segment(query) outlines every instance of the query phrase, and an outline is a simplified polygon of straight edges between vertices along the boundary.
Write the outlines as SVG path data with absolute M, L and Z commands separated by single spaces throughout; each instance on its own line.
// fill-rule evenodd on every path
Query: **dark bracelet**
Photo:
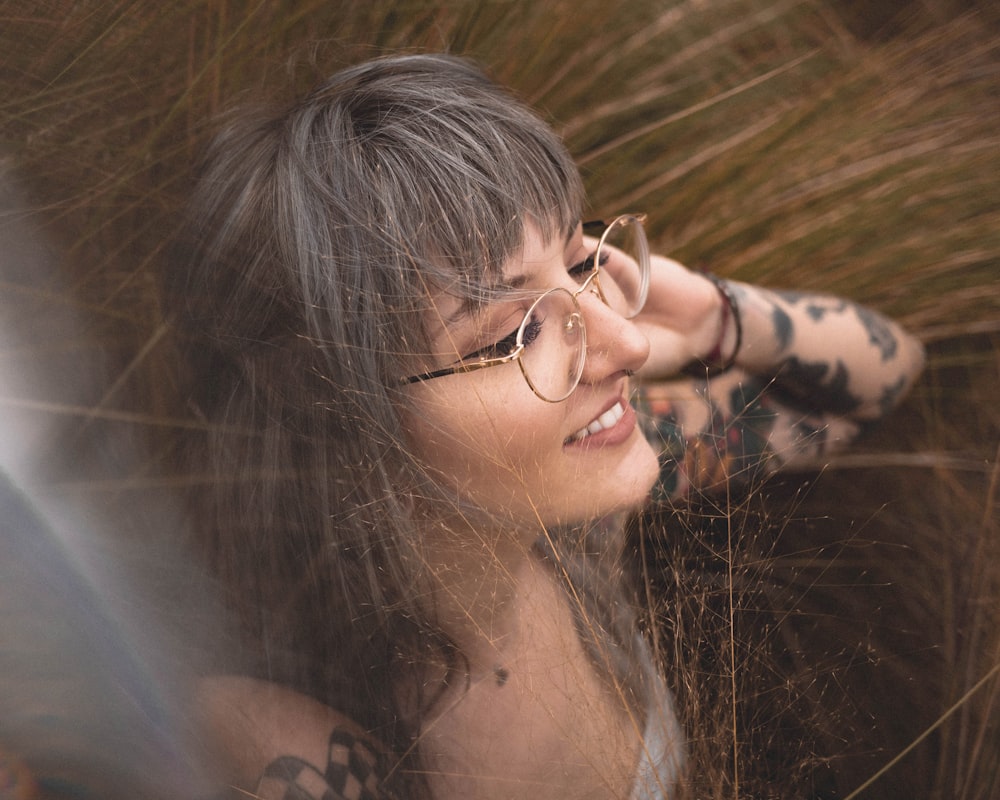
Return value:
M 727 283 L 723 280 L 709 273 L 703 273 L 703 276 L 712 282 L 722 299 L 722 324 L 718 340 L 714 348 L 703 359 L 696 359 L 685 366 L 681 373 L 691 377 L 704 378 L 718 376 L 728 371 L 735 366 L 737 356 L 742 346 L 743 331 L 741 317 L 734 297 Z M 728 331 L 730 319 L 735 328 L 735 342 L 732 352 L 725 360 L 722 355 L 722 347 Z

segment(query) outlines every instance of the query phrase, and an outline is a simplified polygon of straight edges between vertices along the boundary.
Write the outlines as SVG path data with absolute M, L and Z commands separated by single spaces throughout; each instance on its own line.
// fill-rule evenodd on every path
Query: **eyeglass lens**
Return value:
M 564 399 L 573 391 L 582 372 L 586 343 L 585 332 L 578 306 L 571 293 L 563 289 L 552 289 L 537 300 L 525 321 L 522 340 L 525 347 L 520 358 L 520 364 L 525 377 L 535 392 L 545 399 L 554 402 Z
M 557 289 L 546 293 L 531 308 L 521 327 L 521 343 L 525 346 L 520 361 L 525 377 L 536 393 L 548 401 L 557 402 L 567 397 L 575 388 L 582 374 L 586 352 L 586 336 L 578 305 L 569 291 Z M 633 217 L 623 217 L 615 221 L 602 238 L 595 256 L 599 271 L 597 278 L 603 299 L 614 310 L 626 318 L 633 318 L 642 309 L 648 288 L 648 245 L 640 222 Z M 591 274 L 584 273 L 581 282 Z
M 644 304 L 648 290 L 648 271 L 645 267 L 649 258 L 647 241 L 641 224 L 635 217 L 621 217 L 615 221 L 602 237 L 597 255 L 600 271 L 598 279 L 608 305 L 628 320 L 638 314 Z

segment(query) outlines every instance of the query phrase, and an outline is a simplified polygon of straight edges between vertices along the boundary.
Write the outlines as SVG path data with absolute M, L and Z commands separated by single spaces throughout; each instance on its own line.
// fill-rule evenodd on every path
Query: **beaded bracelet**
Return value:
M 722 319 L 719 337 L 713 349 L 703 358 L 693 360 L 682 369 L 682 373 L 691 377 L 705 378 L 721 375 L 735 366 L 737 356 L 742 346 L 743 330 L 741 317 L 734 297 L 727 283 L 711 273 L 703 273 L 703 276 L 712 282 L 722 299 Z M 735 328 L 735 343 L 732 351 L 728 359 L 723 359 L 722 348 L 729 326 L 730 319 Z

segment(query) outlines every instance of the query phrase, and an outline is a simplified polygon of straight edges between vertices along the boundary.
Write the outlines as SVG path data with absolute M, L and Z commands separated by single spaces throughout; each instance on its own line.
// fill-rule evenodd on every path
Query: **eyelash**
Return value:
M 573 276 L 579 276 L 586 272 L 591 272 L 594 268 L 594 253 L 591 253 L 588 257 L 568 270 L 568 273 Z M 598 266 L 603 267 L 607 262 L 609 257 L 607 253 L 603 253 Z
M 462 357 L 461 361 L 465 361 L 506 356 L 516 347 L 517 329 L 498 341 L 493 343 Z M 539 335 L 545 320 L 534 318 L 529 321 L 524 330 L 523 342 L 525 346 L 530 345 Z
M 509 354 L 516 345 L 517 329 L 495 342 L 462 357 L 459 361 L 467 361 L 498 357 Z M 567 270 L 568 274 L 574 277 L 578 277 L 594 269 L 594 253 L 592 253 L 582 261 L 574 265 Z M 527 345 L 531 344 L 540 332 L 544 320 L 532 320 L 525 328 L 523 343 Z M 598 266 L 603 267 L 607 262 L 609 257 L 606 252 L 601 258 Z

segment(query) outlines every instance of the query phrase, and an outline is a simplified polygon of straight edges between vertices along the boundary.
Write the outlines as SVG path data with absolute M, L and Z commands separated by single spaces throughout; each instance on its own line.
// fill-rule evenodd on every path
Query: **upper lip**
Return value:
M 578 432 L 582 430 L 597 420 L 602 415 L 617 405 L 626 403 L 626 384 L 624 381 L 618 388 L 618 392 L 613 398 L 609 399 L 602 405 L 598 411 L 590 416 L 583 422 L 573 427 L 566 439 L 568 442 Z

